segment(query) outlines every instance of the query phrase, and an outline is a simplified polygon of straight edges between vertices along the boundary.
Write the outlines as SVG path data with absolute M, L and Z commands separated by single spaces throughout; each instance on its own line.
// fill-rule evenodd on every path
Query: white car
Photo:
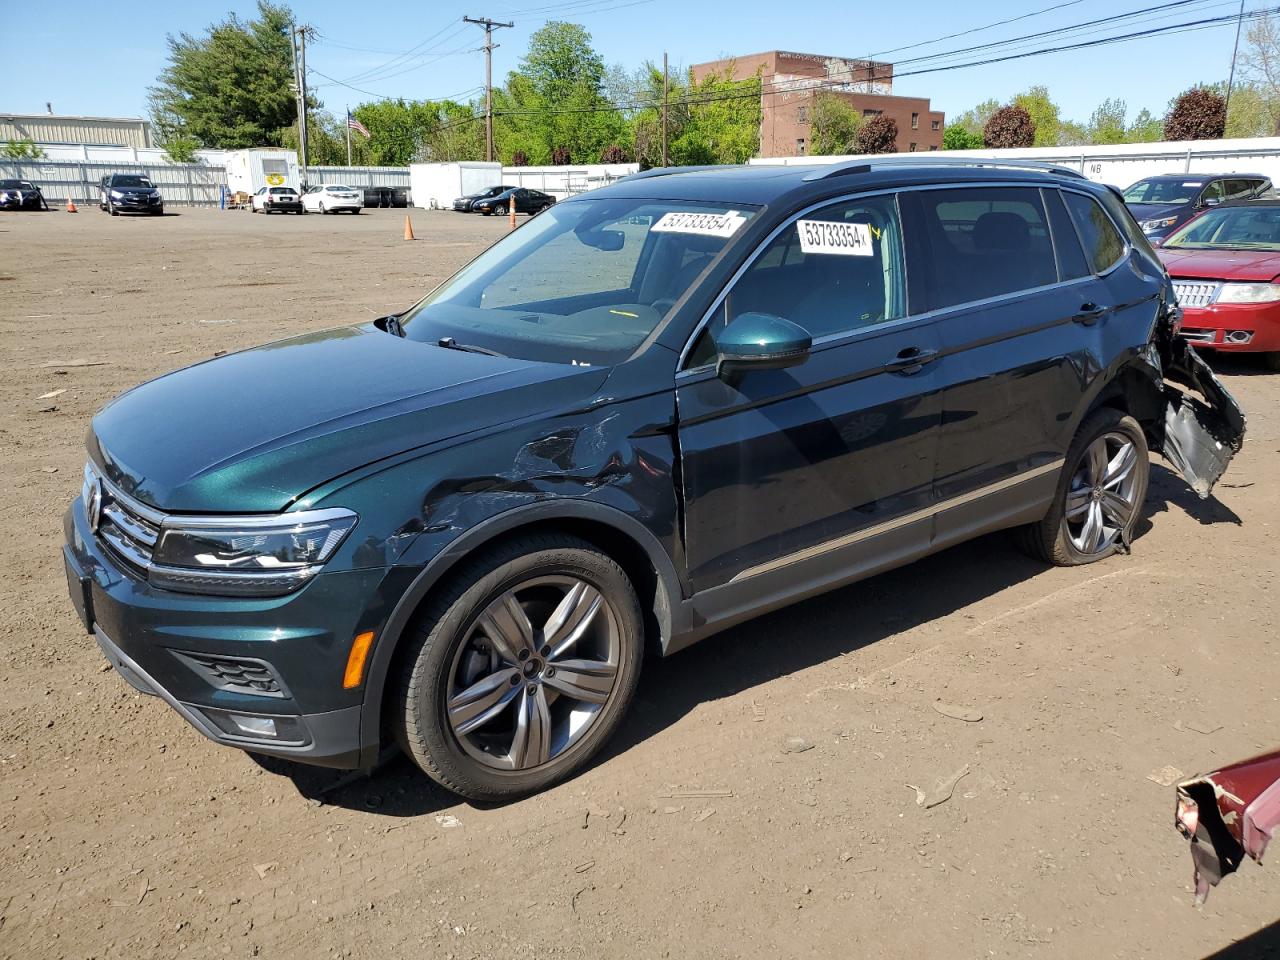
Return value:
M 359 215 L 363 206 L 363 191 L 349 186 L 336 184 L 327 184 L 309 188 L 302 198 L 304 208 L 309 212 L 317 212 L 324 214 L 332 212 L 348 211 Z
M 251 210 L 255 213 L 290 212 L 300 214 L 306 213 L 300 198 L 295 188 L 284 186 L 263 186 L 251 197 Z

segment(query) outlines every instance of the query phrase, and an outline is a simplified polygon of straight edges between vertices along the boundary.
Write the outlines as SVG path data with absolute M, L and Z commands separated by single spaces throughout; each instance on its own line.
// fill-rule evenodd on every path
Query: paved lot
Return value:
M 0 957 L 666 957 L 1204 957 L 1264 930 L 1280 916 L 1280 873 L 1248 863 L 1197 911 L 1191 905 L 1189 855 L 1172 827 L 1173 792 L 1146 779 L 1165 764 L 1193 773 L 1280 743 L 1277 534 L 1280 523 L 1280 378 L 1246 362 L 1218 365 L 1250 413 L 1250 438 L 1214 500 L 1200 503 L 1158 461 L 1135 555 L 1081 570 L 1044 569 L 995 536 L 744 626 L 667 661 L 648 663 L 632 718 L 595 768 L 567 785 L 507 808 L 477 809 L 434 788 L 402 759 L 346 784 L 330 771 L 270 769 L 205 741 L 160 702 L 136 695 L 104 665 L 70 612 L 60 567 L 61 513 L 78 490 L 88 418 L 115 393 L 174 367 L 287 334 L 370 318 L 406 305 L 505 230 L 503 221 L 415 211 L 416 244 L 402 241 L 403 211 L 372 211 L 359 217 L 268 217 L 200 210 L 158 220 L 111 218 L 94 211 L 0 215 L 0 523 Z M 913 791 L 968 768 L 947 803 L 924 810 Z M 982 712 L 980 723 L 950 719 L 933 709 L 938 698 Z M 1275 928 L 1229 955 L 1273 956 Z M 787 737 L 803 738 L 812 749 L 784 751 Z

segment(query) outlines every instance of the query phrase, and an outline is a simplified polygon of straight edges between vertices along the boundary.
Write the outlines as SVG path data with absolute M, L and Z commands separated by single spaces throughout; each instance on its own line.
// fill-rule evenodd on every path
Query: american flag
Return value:
M 348 112 L 347 117 L 347 126 L 352 129 L 358 132 L 367 138 L 371 137 L 369 131 L 361 122 Z

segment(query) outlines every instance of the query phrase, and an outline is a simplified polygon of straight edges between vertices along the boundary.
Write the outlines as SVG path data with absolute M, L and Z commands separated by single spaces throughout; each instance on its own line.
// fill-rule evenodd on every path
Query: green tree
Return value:
M 47 154 L 29 138 L 17 140 L 7 140 L 0 155 L 5 159 L 16 160 L 35 160 L 44 158 Z
M 1227 136 L 1268 136 L 1280 134 L 1280 19 L 1272 15 L 1264 15 L 1254 20 L 1247 31 L 1245 46 L 1241 53 L 1236 85 L 1232 91 L 1226 123 Z M 1218 88 L 1218 94 L 1226 93 L 1224 89 Z
M 1143 108 L 1137 115 L 1126 131 L 1126 141 L 1132 143 L 1156 142 L 1163 138 L 1163 119 L 1155 116 L 1147 109 Z
M 963 124 L 957 122 L 949 125 L 944 129 L 942 146 L 943 150 L 962 150 L 981 149 L 984 145 L 980 134 L 971 133 Z
M 535 165 L 549 163 L 554 150 L 567 150 L 572 163 L 596 163 L 604 148 L 627 138 L 625 121 L 605 95 L 606 68 L 603 60 L 591 45 L 591 35 L 579 24 L 551 21 L 534 33 L 518 69 L 510 74 L 505 88 L 495 92 L 495 112 L 500 115 L 498 142 L 500 155 L 508 159 L 518 150 L 525 152 Z
M 209 27 L 202 38 L 185 33 L 168 36 L 169 62 L 149 92 L 151 114 L 162 143 L 191 139 L 203 147 L 236 148 L 280 145 L 283 131 L 297 120 L 292 89 L 291 12 L 288 7 L 259 0 L 257 18 L 242 23 L 234 14 Z
M 1092 113 L 1086 127 L 1088 142 L 1095 145 L 1108 144 L 1118 144 L 1127 142 L 1127 129 L 1126 125 L 1127 105 L 1124 100 L 1107 98 Z
M 188 164 L 197 162 L 197 151 L 200 145 L 193 137 L 179 135 L 165 141 L 161 144 L 166 156 L 171 162 L 179 164 Z
M 995 99 L 990 99 L 957 116 L 953 122 L 960 125 L 970 133 L 981 137 L 986 124 L 994 113 L 1000 109 L 1000 104 Z
M 1030 117 L 1035 129 L 1033 146 L 1058 146 L 1061 129 L 1060 108 L 1050 97 L 1047 87 L 1039 84 L 1014 97 L 1013 105 L 1022 107 Z
M 839 155 L 853 152 L 855 140 L 862 121 L 861 114 L 845 99 L 832 93 L 821 93 L 813 98 L 810 110 L 810 133 L 809 152 L 816 155 Z
M 759 74 L 743 80 L 733 80 L 733 66 L 729 65 L 722 73 L 711 73 L 698 82 L 690 81 L 686 97 L 688 114 L 679 135 L 671 144 L 671 162 L 678 164 L 742 164 L 758 153 L 761 110 L 761 79 Z

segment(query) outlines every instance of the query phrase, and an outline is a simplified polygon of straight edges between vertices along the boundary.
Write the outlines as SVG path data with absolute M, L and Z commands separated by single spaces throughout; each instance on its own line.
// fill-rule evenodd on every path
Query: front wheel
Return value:
M 494 211 L 496 215 L 502 216 L 506 216 L 508 212 L 508 208 L 504 205 L 498 205 Z
M 319 203 L 318 206 L 319 214 L 324 215 L 328 213 L 323 203 Z
M 1134 418 L 1115 408 L 1103 407 L 1086 418 L 1069 449 L 1052 507 L 1044 519 L 1021 530 L 1024 548 L 1038 558 L 1060 566 L 1082 565 L 1104 559 L 1127 547 L 1146 496 L 1150 466 L 1148 448 L 1142 427 Z
M 634 694 L 642 664 L 643 626 L 639 603 L 628 577 L 614 561 L 587 542 L 565 535 L 552 534 L 524 537 L 470 562 L 421 616 L 407 651 L 400 685 L 399 736 L 405 751 L 429 776 L 464 797 L 484 801 L 509 800 L 541 790 L 578 772 L 615 731 Z

